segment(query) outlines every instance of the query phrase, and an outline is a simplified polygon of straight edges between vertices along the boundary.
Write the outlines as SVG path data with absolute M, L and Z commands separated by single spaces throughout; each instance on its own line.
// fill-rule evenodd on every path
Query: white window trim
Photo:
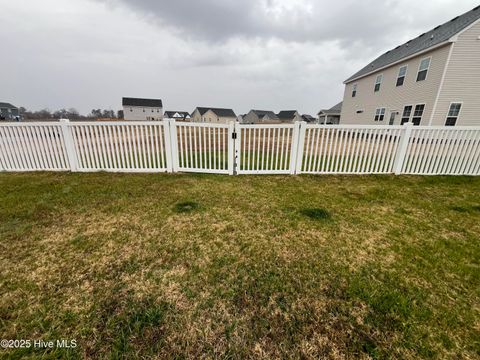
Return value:
M 351 97 L 354 98 L 352 97 L 357 97 L 356 96 L 358 92 L 358 83 L 353 83 L 355 84 L 352 84 Z M 355 92 L 355 96 L 354 96 L 353 96 L 353 92 Z
M 405 104 L 402 109 L 400 120 L 400 124 L 401 123 L 404 117 L 403 115 L 404 113 L 405 107 L 406 107 L 410 106 L 412 109 L 409 116 L 408 121 L 409 122 L 411 122 L 411 119 L 414 111 L 415 105 L 413 104 Z
M 396 80 L 395 87 L 401 87 L 405 85 L 405 81 L 408 73 L 408 64 L 406 64 L 399 67 Z M 397 86 L 398 79 L 400 78 L 400 71 L 404 66 L 406 69 L 404 77 L 404 81 L 402 85 L 399 85 Z M 428 71 L 427 74 L 428 76 Z
M 374 122 L 378 122 L 383 121 L 385 120 L 385 116 L 387 112 L 387 108 L 385 107 L 378 107 L 380 108 L 376 108 L 374 114 Z M 375 119 L 377 115 L 377 110 L 380 110 L 379 116 L 383 115 L 381 114 L 381 110 L 384 110 L 383 116 L 384 116 L 383 120 L 380 120 L 380 118 L 377 120 L 375 120 Z
M 382 73 L 380 74 L 378 74 L 375 78 L 374 89 L 374 93 L 379 92 L 380 92 L 382 84 L 383 84 L 384 76 L 384 74 Z M 377 92 L 375 89 L 377 84 L 380 84 L 379 90 Z M 380 82 L 377 82 L 377 80 L 381 75 L 381 79 Z
M 452 104 L 461 104 L 461 106 L 456 120 L 457 122 L 460 117 L 460 115 L 463 109 L 463 101 L 454 101 L 450 102 L 447 112 L 444 123 L 444 127 L 446 124 L 446 122 L 449 117 L 450 107 L 451 109 Z M 457 125 L 456 123 L 455 126 Z
M 422 58 L 419 63 L 417 73 L 415 80 L 416 83 L 423 81 L 427 81 L 430 72 L 430 68 L 432 63 L 432 56 L 427 56 L 429 57 Z M 427 70 L 427 73 L 425 79 L 420 81 L 416 79 L 418 79 L 418 75 L 420 71 L 420 67 L 423 61 L 425 60 L 428 59 L 430 60 L 429 63 Z

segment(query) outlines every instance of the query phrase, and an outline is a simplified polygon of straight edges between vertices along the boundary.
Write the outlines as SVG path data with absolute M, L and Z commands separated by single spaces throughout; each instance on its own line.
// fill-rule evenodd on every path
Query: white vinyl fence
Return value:
M 0 123 L 0 171 L 75 171 L 88 172 L 99 171 L 122 172 L 194 172 L 228 174 L 360 174 L 480 175 L 480 127 L 430 127 L 414 126 L 410 123 L 398 126 L 313 125 L 302 122 L 291 124 L 269 125 L 220 124 L 177 122 L 168 119 L 158 122 L 72 122 L 68 121 L 35 123 Z
M 394 172 L 395 160 L 398 156 L 399 145 L 405 130 L 402 126 L 391 126 L 387 127 L 381 126 L 365 126 L 361 127 L 349 126 L 328 126 L 306 125 L 301 136 L 303 152 L 299 160 L 297 172 L 317 174 L 378 174 Z
M 73 144 L 70 157 L 72 166 L 77 171 L 98 171 L 151 172 L 168 171 L 167 158 L 171 156 L 169 152 L 171 146 L 165 136 L 166 123 L 160 122 L 137 123 L 127 122 L 115 122 L 103 123 L 83 122 L 79 123 L 71 122 L 65 131 L 66 144 Z

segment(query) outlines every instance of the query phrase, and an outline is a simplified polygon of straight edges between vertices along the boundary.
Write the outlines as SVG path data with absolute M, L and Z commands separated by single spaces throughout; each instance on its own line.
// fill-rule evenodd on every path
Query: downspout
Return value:
M 438 90 L 432 110 L 432 112 L 429 121 L 428 126 L 431 126 L 433 121 L 439 99 L 444 83 L 447 71 L 450 61 L 453 50 L 455 43 L 455 41 L 453 41 L 449 50 L 446 63 L 444 69 L 440 83 Z

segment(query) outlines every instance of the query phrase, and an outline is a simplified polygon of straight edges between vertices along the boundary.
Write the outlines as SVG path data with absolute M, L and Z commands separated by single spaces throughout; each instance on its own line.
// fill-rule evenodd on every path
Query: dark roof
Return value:
M 191 115 L 187 112 L 181 111 L 165 111 L 164 115 L 169 118 L 173 117 L 176 113 L 184 117 L 190 116 Z
M 317 120 L 316 118 L 308 114 L 303 114 L 302 117 L 303 120 L 307 122 L 313 122 Z
M 219 108 L 203 107 L 197 107 L 197 110 L 201 113 L 199 114 L 203 115 L 208 111 L 210 110 L 220 117 L 236 117 L 236 115 L 232 109 Z
M 317 114 L 327 114 L 331 115 L 336 114 L 340 114 L 342 109 L 343 101 L 335 105 L 332 108 L 328 109 L 323 109 Z
M 0 103 L 0 108 L 6 108 L 13 109 L 17 109 L 17 107 L 9 103 L 1 102 Z
M 282 119 L 293 119 L 295 116 L 297 112 L 296 110 L 288 110 L 286 111 L 281 111 L 278 113 L 278 117 Z
M 377 70 L 420 52 L 428 49 L 436 45 L 442 44 L 480 18 L 480 6 L 466 13 L 456 17 L 449 21 L 443 24 L 438 26 L 431 30 L 385 53 L 346 80 L 345 83 L 364 76 Z
M 252 110 L 260 119 L 266 116 L 267 116 L 272 119 L 276 119 L 278 118 L 276 114 L 272 111 L 260 110 Z
M 122 100 L 122 105 L 125 106 L 129 106 L 148 107 L 163 107 L 162 100 L 160 99 L 152 99 L 134 98 L 124 97 Z

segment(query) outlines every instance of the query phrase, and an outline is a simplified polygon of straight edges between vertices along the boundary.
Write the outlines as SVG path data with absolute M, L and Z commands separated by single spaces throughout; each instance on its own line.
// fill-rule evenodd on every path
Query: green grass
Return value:
M 310 176 L 128 175 L 104 174 L 0 174 L 0 339 L 77 339 L 76 349 L 0 349 L 0 357 L 9 358 L 204 358 L 478 358 L 480 354 L 480 177 Z

